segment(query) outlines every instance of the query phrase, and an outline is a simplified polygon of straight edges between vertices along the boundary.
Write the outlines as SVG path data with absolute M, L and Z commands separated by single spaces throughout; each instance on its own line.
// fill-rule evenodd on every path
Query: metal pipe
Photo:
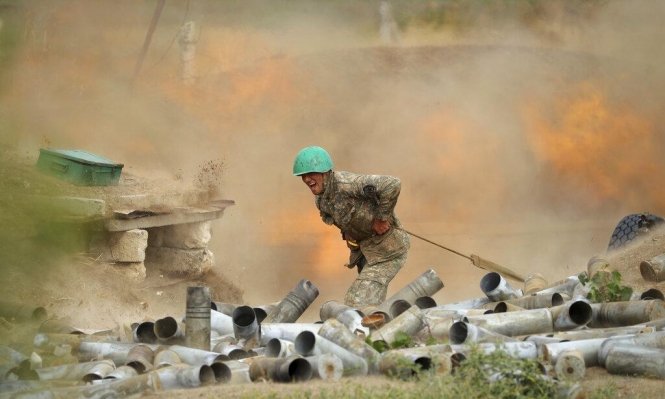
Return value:
M 234 304 L 230 303 L 219 302 L 211 301 L 211 306 L 209 307 L 213 310 L 217 311 L 226 315 L 230 317 L 232 316 L 233 312 L 239 305 Z
M 480 288 L 490 300 L 497 302 L 520 297 L 521 295 L 517 293 L 499 273 L 495 272 L 490 272 L 483 277 L 480 282 Z
M 169 348 L 180 357 L 183 363 L 191 365 L 198 365 L 202 364 L 209 365 L 215 362 L 229 360 L 228 356 L 222 355 L 216 352 L 201 350 L 177 345 L 173 345 Z
M 370 329 L 362 325 L 363 316 L 362 312 L 357 309 L 347 306 L 333 300 L 328 300 L 320 309 L 319 315 L 322 322 L 334 317 L 355 334 L 364 337 L 369 336 L 370 332 Z
M 606 361 L 606 357 L 610 347 L 614 345 L 633 345 L 643 347 L 658 349 L 665 349 L 665 331 L 659 331 L 661 332 L 645 333 L 636 335 L 624 336 L 609 338 L 604 342 L 601 345 L 598 351 L 598 361 L 601 366 L 604 366 Z
M 216 383 L 225 383 L 229 382 L 232 378 L 232 372 L 229 366 L 222 362 L 213 362 L 210 366 L 213 372 Z
M 665 350 L 659 349 L 648 348 L 632 345 L 612 345 L 606 356 L 605 363 L 605 369 L 611 374 L 638 375 L 665 379 Z
M 159 340 L 154 330 L 155 323 L 152 321 L 145 321 L 138 324 L 136 328 L 132 330 L 133 341 L 138 343 L 156 344 Z
M 35 347 L 47 352 L 53 353 L 55 349 L 64 345 L 68 345 L 72 348 L 72 352 L 76 352 L 81 342 L 119 342 L 117 337 L 100 336 L 80 334 L 67 334 L 45 333 L 37 333 L 33 340 L 33 344 Z
M 138 345 L 130 350 L 127 355 L 127 359 L 125 365 L 133 368 L 140 374 L 142 374 L 152 370 L 155 356 L 154 351 L 150 348 L 144 345 Z
M 114 343 L 100 342 L 81 342 L 78 348 L 77 357 L 80 362 L 87 362 L 95 359 L 102 358 L 110 360 L 117 364 L 126 364 L 127 356 L 131 349 L 139 345 L 143 345 L 147 346 L 153 350 L 157 349 L 158 345 L 135 343 L 118 342 Z
M 531 295 L 527 295 L 519 298 L 502 301 L 504 302 L 521 307 L 525 309 L 534 309 L 550 307 L 556 306 L 563 305 L 565 301 L 560 293 L 552 293 L 550 294 L 544 294 L 540 295 L 536 294 Z
M 201 387 L 202 386 L 211 384 L 215 382 L 215 375 L 210 365 L 202 364 L 194 365 L 182 364 L 171 366 L 158 369 L 152 372 L 158 375 L 164 390 Z
M 265 357 L 269 358 L 278 357 L 287 357 L 297 355 L 293 342 L 283 339 L 273 338 L 268 341 L 265 347 L 266 348 Z
M 113 380 L 131 378 L 139 375 L 138 371 L 134 368 L 129 366 L 125 365 L 118 367 L 114 370 L 106 375 L 103 379 L 106 380 Z
M 558 380 L 565 380 L 580 381 L 584 379 L 586 371 L 586 366 L 583 355 L 578 349 L 568 349 L 563 351 L 558 355 L 554 369 Z
M 639 326 L 632 326 L 630 327 L 619 327 L 603 329 L 587 329 L 557 332 L 549 335 L 553 338 L 562 339 L 571 341 L 598 338 L 609 338 L 620 335 L 639 334 L 653 332 L 657 330 L 653 327 Z
M 647 281 L 658 282 L 665 281 L 665 252 L 649 260 L 642 261 L 640 264 L 640 272 L 643 279 Z
M 298 356 L 283 358 L 259 358 L 252 362 L 249 368 L 249 374 L 252 381 L 262 380 L 280 382 L 301 382 L 310 380 L 312 375 L 312 368 L 309 362 L 303 358 Z
M 81 387 L 62 389 L 54 389 L 49 392 L 55 393 L 54 398 L 96 398 L 119 399 L 134 395 L 144 395 L 151 392 L 156 393 L 162 391 L 162 382 L 157 374 L 149 373 L 128 378 L 114 380 L 100 384 L 94 384 Z
M 598 358 L 598 351 L 601 345 L 607 338 L 596 338 L 594 339 L 587 339 L 583 340 L 544 344 L 540 345 L 538 350 L 543 359 L 551 364 L 555 364 L 560 353 L 569 349 L 578 349 L 582 354 L 587 368 L 588 367 L 594 367 L 599 365 Z
M 307 323 L 271 323 L 269 324 L 261 324 L 261 334 L 260 345 L 265 346 L 269 340 L 275 338 L 288 340 L 293 342 L 300 333 L 304 331 L 310 331 L 317 334 L 322 325 L 321 324 Z
M 227 357 L 232 360 L 238 360 L 250 357 L 249 352 L 242 347 L 236 344 L 226 341 L 221 341 L 213 348 L 213 352 L 219 353 Z
M 8 320 L 14 319 L 18 322 L 36 322 L 45 320 L 49 316 L 45 308 L 23 304 L 7 302 L 0 302 L 0 316 Z
M 488 342 L 498 343 L 505 342 L 518 342 L 518 340 L 499 334 L 490 331 L 480 327 L 460 321 L 452 324 L 449 334 L 451 344 L 487 343 Z
M 501 350 L 514 357 L 525 359 L 538 359 L 538 350 L 536 344 L 533 342 L 517 342 L 487 343 L 482 343 L 474 345 L 450 345 L 450 348 L 453 353 L 461 353 L 467 356 L 474 348 L 478 348 L 483 353 L 488 354 L 497 350 Z
M 496 303 L 496 304 L 492 310 L 492 313 L 499 313 L 512 312 L 525 310 L 527 309 L 509 303 L 507 302 L 502 302 L 504 301 Z
M 523 295 L 527 296 L 541 290 L 546 288 L 548 284 L 547 280 L 542 274 L 538 273 L 532 273 L 525 278 L 523 289 Z
M 171 350 L 162 347 L 155 352 L 153 363 L 155 369 L 157 369 L 172 366 L 183 362 L 178 355 L 178 354 Z
M 361 325 L 367 328 L 373 329 L 377 329 L 379 328 L 392 319 L 389 314 L 385 312 L 374 306 L 367 306 L 360 311 L 364 316 L 361 321 Z
M 587 302 L 581 301 L 572 301 L 563 305 L 551 307 L 550 309 L 553 319 L 553 326 L 555 331 L 576 329 L 586 325 L 591 321 L 592 315 L 592 308 Z
M 553 331 L 553 318 L 550 310 L 546 308 L 513 312 L 497 313 L 475 316 L 466 316 L 461 320 L 473 324 L 502 335 L 510 336 L 529 335 Z
M 411 304 L 405 300 L 401 299 L 396 299 L 391 305 L 389 310 L 389 314 L 391 319 L 394 319 L 409 309 L 412 305 L 413 304 Z
M 593 312 L 592 319 L 588 325 L 591 328 L 614 327 L 630 326 L 665 317 L 665 306 L 663 300 L 654 300 L 632 301 L 590 304 Z
M 95 381 L 101 380 L 116 369 L 115 364 L 110 362 L 106 363 L 100 363 L 93 366 L 86 374 L 82 376 L 81 381 L 86 384 L 91 383 Z
M 665 317 L 663 318 L 659 318 L 643 324 L 637 325 L 634 327 L 652 327 L 657 331 L 662 331 L 665 327 Z
M 640 292 L 634 291 L 630 298 L 631 301 L 642 300 L 649 300 L 656 299 L 665 300 L 665 297 L 661 291 L 654 288 L 652 288 L 646 291 Z
M 87 362 L 50 367 L 35 369 L 40 381 L 57 380 L 64 380 L 79 381 L 95 367 L 100 364 L 110 365 L 115 369 L 115 364 L 110 360 L 98 360 L 100 361 Z
M 253 307 L 254 311 L 256 315 L 257 321 L 259 324 L 263 322 L 267 316 L 267 315 L 273 311 L 278 307 L 279 303 L 280 302 L 275 302 L 270 304 L 257 306 Z
M 390 307 L 394 301 L 400 299 L 405 300 L 410 303 L 414 303 L 418 298 L 426 296 L 432 296 L 445 286 L 439 277 L 433 269 L 429 269 L 378 306 L 378 309 L 385 313 L 389 313 Z
M 427 309 L 427 313 L 439 310 L 445 310 L 468 309 L 481 309 L 486 304 L 492 302 L 488 297 L 482 297 L 459 302 L 455 303 L 439 305 L 433 308 Z
M 248 306 L 240 306 L 235 309 L 232 316 L 234 332 L 236 339 L 254 340 L 257 345 L 260 338 L 260 333 L 258 321 L 254 309 Z
M 574 291 L 576 286 L 580 283 L 578 276 L 570 276 L 566 280 L 558 282 L 558 284 L 553 285 L 539 291 L 535 292 L 536 295 L 541 295 L 558 293 L 562 294 L 564 293 L 572 297 Z
M 211 329 L 221 336 L 232 334 L 234 334 L 233 322 L 232 317 L 211 309 L 210 312 L 210 317 Z
M 344 369 L 342 360 L 331 352 L 326 354 L 318 355 L 306 357 L 305 360 L 310 363 L 312 371 L 312 378 L 315 378 L 325 380 L 338 380 L 342 378 Z
M 523 341 L 532 342 L 536 343 L 537 345 L 541 345 L 549 343 L 567 342 L 568 340 L 567 339 L 551 337 L 551 333 L 546 335 L 530 335 L 524 338 L 523 337 Z
M 184 339 L 185 346 L 192 348 L 203 350 L 208 350 L 210 346 L 211 332 L 211 297 L 210 288 L 206 286 L 188 286 L 187 289 Z
M 425 340 L 432 338 L 442 342 L 450 339 L 449 334 L 452 324 L 453 324 L 460 319 L 456 317 L 440 318 L 426 317 L 425 322 L 425 327 L 418 332 L 418 333 L 414 335 Z
M 370 337 L 372 342 L 381 341 L 389 345 L 394 341 L 397 334 L 401 332 L 410 335 L 415 334 L 425 327 L 426 323 L 425 324 L 426 315 L 415 305 L 397 317 L 374 332 Z
M 430 296 L 423 296 L 418 298 L 417 298 L 414 304 L 420 308 L 421 310 L 436 307 L 437 305 L 436 301 Z
M 156 321 L 154 325 L 154 332 L 160 342 L 170 344 L 184 344 L 184 334 L 183 327 L 175 318 L 168 316 Z
M 378 364 L 381 354 L 377 351 L 364 340 L 352 332 L 336 319 L 331 318 L 324 322 L 319 330 L 318 335 L 336 344 L 354 354 L 362 358 L 367 362 L 368 368 L 368 372 L 373 373 L 379 373 L 379 368 Z
M 319 335 L 315 334 L 310 331 L 302 331 L 296 338 L 294 342 L 296 351 L 303 356 L 321 355 L 327 353 L 332 353 L 339 357 L 342 361 L 344 366 L 344 376 L 361 375 L 366 375 L 368 372 L 368 366 L 366 360 L 359 356 L 352 353 L 346 349 Z
M 459 365 L 452 353 L 449 345 L 434 345 L 430 346 L 401 349 L 395 349 L 384 352 L 380 361 L 380 370 L 383 374 L 404 377 L 410 377 L 422 370 L 427 371 L 433 368 L 436 374 L 441 374 L 446 375 L 451 373 L 456 364 Z
M 319 290 L 313 283 L 303 278 L 279 303 L 276 308 L 267 315 L 263 322 L 266 323 L 292 323 L 296 321 L 319 295 Z

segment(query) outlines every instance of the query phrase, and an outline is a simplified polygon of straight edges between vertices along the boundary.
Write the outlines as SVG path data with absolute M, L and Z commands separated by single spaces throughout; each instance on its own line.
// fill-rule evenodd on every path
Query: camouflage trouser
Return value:
M 387 289 L 389 283 L 403 266 L 407 258 L 407 252 L 395 258 L 387 261 L 365 266 L 362 271 L 353 283 L 346 293 L 344 301 L 345 305 L 358 309 L 362 309 L 368 306 L 376 306 L 382 303 L 386 299 Z

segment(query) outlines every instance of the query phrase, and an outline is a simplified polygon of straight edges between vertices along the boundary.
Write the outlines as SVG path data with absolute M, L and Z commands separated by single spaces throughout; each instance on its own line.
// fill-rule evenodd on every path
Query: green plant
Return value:
M 628 301 L 634 291 L 631 287 L 621 285 L 621 273 L 615 270 L 608 272 L 604 270 L 600 270 L 590 277 L 587 272 L 581 273 L 578 277 L 580 282 L 585 286 L 588 284 L 590 285 L 590 290 L 586 297 L 590 300 L 596 303 L 609 302 Z

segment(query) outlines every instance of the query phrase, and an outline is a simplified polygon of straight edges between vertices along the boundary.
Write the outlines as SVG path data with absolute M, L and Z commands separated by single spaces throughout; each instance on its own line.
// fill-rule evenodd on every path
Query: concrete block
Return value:
M 214 265 L 214 254 L 206 248 L 202 249 L 194 249 L 190 250 L 165 247 L 148 247 L 146 250 L 146 262 L 149 268 L 157 267 L 163 273 L 170 276 L 198 276 L 211 269 Z
M 148 245 L 158 247 L 167 247 L 181 249 L 201 249 L 206 248 L 211 238 L 211 221 L 204 221 L 206 222 L 189 223 L 160 227 L 154 228 L 149 230 L 149 238 Z
M 143 262 L 117 262 L 111 265 L 112 269 L 117 273 L 130 280 L 134 281 L 141 282 L 145 279 L 146 275 L 146 268 Z
M 103 254 L 102 259 L 108 262 L 143 262 L 145 259 L 145 251 L 148 245 L 148 232 L 145 230 L 137 229 L 133 230 L 118 232 L 109 232 L 106 237 L 105 243 L 105 247 L 102 252 Z

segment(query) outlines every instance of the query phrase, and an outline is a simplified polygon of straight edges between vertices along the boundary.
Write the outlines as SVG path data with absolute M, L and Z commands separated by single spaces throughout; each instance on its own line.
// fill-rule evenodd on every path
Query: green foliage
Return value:
M 389 345 L 393 349 L 405 348 L 412 347 L 413 345 L 413 341 L 411 337 L 407 334 L 403 332 L 398 332 L 395 337 L 395 340 Z
M 587 272 L 583 272 L 578 277 L 580 281 L 583 285 L 590 284 L 590 290 L 586 298 L 596 303 L 625 301 L 629 300 L 633 292 L 631 287 L 621 285 L 621 273 L 613 269 L 611 273 L 604 270 L 600 270 L 591 277 L 589 277 Z

